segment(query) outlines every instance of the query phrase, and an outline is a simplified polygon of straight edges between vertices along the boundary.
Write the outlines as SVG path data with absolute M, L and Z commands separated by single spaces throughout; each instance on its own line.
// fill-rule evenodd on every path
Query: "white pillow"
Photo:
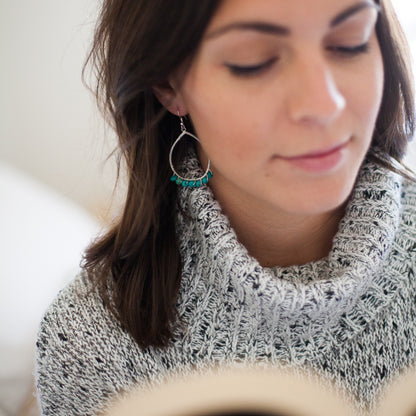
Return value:
M 0 163 L 0 320 L 0 408 L 14 414 L 25 396 L 31 388 L 36 334 L 40 320 L 47 307 L 59 290 L 77 273 L 83 250 L 99 230 L 99 225 L 88 213 L 68 199 L 7 164 Z

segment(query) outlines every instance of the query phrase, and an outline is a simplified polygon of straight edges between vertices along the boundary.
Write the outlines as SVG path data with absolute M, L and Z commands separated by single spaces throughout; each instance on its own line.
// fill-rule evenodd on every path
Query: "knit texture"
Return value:
M 416 361 L 416 280 L 415 276 L 416 244 L 416 186 L 397 175 L 368 161 L 362 168 L 333 242 L 332 250 L 326 258 L 300 266 L 262 268 L 240 243 L 209 188 L 180 188 L 177 232 L 183 263 L 183 272 L 177 307 L 182 324 L 175 327 L 173 340 L 167 349 L 148 348 L 142 351 L 107 309 L 83 273 L 61 292 L 48 310 L 41 324 L 38 338 L 36 378 L 40 405 L 44 415 L 89 415 L 102 408 L 117 393 L 135 385 L 150 386 L 160 381 L 170 372 L 185 372 L 192 367 L 202 368 L 213 363 L 256 363 L 313 370 L 348 391 L 360 412 L 376 408 L 383 386 Z M 190 158 L 186 167 L 188 176 L 196 176 L 199 168 L 196 158 Z

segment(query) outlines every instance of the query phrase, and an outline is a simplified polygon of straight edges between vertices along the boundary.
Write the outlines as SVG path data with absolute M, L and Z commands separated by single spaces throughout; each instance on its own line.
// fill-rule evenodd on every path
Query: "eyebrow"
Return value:
M 366 2 L 361 2 L 348 8 L 333 18 L 330 23 L 330 27 L 334 27 L 340 24 L 351 16 L 357 13 L 362 10 L 369 8 L 375 8 L 379 13 L 381 9 L 379 5 L 371 1 L 364 1 Z
M 261 32 L 259 33 L 272 34 L 282 36 L 288 36 L 291 32 L 289 28 L 282 25 L 271 23 L 254 21 L 240 22 L 237 21 L 219 28 L 213 31 L 206 36 L 206 39 L 212 39 L 233 30 L 247 30 Z M 380 9 L 380 6 L 372 1 L 370 0 L 362 1 L 349 7 L 335 16 L 330 22 L 330 27 L 332 28 L 339 25 L 353 15 L 367 8 L 375 8 L 379 13 Z

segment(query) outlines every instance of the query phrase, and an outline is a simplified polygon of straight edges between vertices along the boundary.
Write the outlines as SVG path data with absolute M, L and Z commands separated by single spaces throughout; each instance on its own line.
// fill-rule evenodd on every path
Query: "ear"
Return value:
M 179 115 L 182 116 L 188 113 L 186 106 L 182 97 L 175 87 L 172 86 L 171 83 L 167 82 L 152 87 L 153 92 L 162 105 L 169 111 L 175 115 Z

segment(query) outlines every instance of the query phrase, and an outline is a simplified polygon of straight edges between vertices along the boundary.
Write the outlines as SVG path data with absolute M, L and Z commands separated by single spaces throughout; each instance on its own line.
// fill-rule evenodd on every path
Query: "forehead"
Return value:
M 266 0 L 223 0 L 217 12 L 211 21 L 207 29 L 208 34 L 235 22 L 254 21 L 262 21 L 286 26 L 296 30 L 298 29 L 305 30 L 316 27 L 328 27 L 338 17 L 344 13 L 353 10 L 371 9 L 376 3 L 372 0 Z

